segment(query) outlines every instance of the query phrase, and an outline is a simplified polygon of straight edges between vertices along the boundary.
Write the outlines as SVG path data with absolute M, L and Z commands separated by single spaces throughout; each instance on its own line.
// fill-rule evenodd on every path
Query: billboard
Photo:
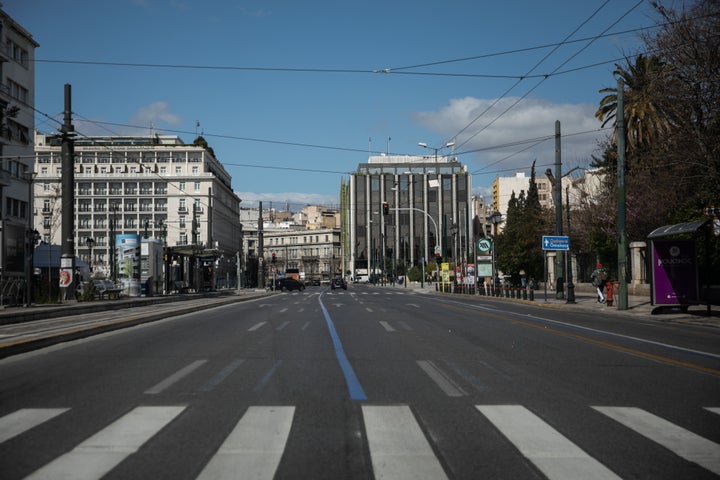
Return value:
M 652 240 L 652 260 L 653 304 L 662 305 L 686 305 L 699 303 L 698 269 L 695 252 L 695 244 L 693 240 Z
M 116 254 L 116 261 L 118 277 L 123 286 L 124 293 L 129 296 L 134 297 L 140 296 L 140 261 L 141 237 L 137 234 L 119 234 L 115 236 Z

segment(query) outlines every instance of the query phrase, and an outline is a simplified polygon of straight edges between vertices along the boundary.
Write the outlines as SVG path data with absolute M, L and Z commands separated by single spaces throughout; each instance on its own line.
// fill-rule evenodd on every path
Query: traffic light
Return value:
M 382 211 L 383 215 L 388 215 L 389 213 L 389 206 L 387 202 L 383 202 L 382 205 Z
M 440 265 L 442 262 L 442 258 L 440 253 L 436 253 L 435 255 L 436 259 L 436 264 Z
M 271 260 L 274 265 L 276 262 L 276 254 L 274 253 L 272 253 L 272 260 Z

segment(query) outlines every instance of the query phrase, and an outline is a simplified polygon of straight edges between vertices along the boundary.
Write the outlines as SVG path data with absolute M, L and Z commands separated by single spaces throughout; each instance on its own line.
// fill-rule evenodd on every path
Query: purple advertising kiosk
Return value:
M 650 268 L 652 293 L 651 303 L 656 306 L 652 313 L 659 313 L 667 309 L 681 309 L 685 312 L 690 305 L 699 305 L 702 299 L 699 277 L 698 259 L 696 252 L 696 238 L 703 233 L 707 246 L 712 220 L 699 220 L 693 222 L 664 226 L 654 230 L 647 236 L 650 242 L 651 264 Z M 706 290 L 708 313 L 710 313 L 709 284 Z M 705 266 L 709 263 L 707 256 L 708 252 L 705 247 L 706 257 Z

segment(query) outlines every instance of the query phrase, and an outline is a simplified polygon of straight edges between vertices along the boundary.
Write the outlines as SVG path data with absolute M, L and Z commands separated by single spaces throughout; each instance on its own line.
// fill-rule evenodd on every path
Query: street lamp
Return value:
M 437 148 L 428 146 L 427 144 L 423 142 L 419 142 L 418 145 L 424 148 L 428 148 L 429 149 L 434 150 L 435 163 L 436 162 L 437 164 L 438 158 L 438 151 L 444 148 L 449 148 L 455 146 L 455 141 L 451 141 L 446 143 L 446 144 L 442 146 Z
M 30 306 L 32 300 L 31 297 L 30 287 L 32 279 L 31 274 L 31 270 L 33 269 L 32 258 L 32 250 L 35 246 L 30 243 L 35 241 L 35 236 L 33 233 L 33 227 L 32 220 L 34 215 L 33 212 L 33 188 L 34 180 L 37 176 L 37 172 L 29 171 L 24 174 L 28 187 L 28 200 L 27 221 L 27 225 L 25 243 L 25 257 L 26 261 L 25 274 L 25 280 L 26 286 L 25 290 L 26 302 L 26 306 Z

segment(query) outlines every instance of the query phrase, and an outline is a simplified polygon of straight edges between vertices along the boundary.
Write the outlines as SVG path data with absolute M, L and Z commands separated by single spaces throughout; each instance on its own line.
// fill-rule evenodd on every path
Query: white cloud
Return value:
M 601 124 L 593 117 L 597 106 L 588 104 L 559 104 L 544 100 L 531 98 L 518 101 L 518 97 L 510 97 L 497 100 L 466 97 L 450 100 L 446 106 L 436 111 L 416 113 L 413 118 L 416 122 L 448 139 L 465 129 L 456 139 L 456 153 L 461 155 L 460 162 L 468 164 L 470 172 L 486 173 L 493 177 L 497 174 L 501 176 L 512 175 L 512 169 L 522 170 L 536 160 L 539 166 L 554 163 L 555 155 L 554 133 L 556 120 L 560 120 L 562 137 L 561 149 L 563 165 L 587 165 L 591 154 L 597 154 L 597 141 L 606 136 L 606 132 L 597 132 Z M 523 143 L 528 140 L 539 139 L 549 137 L 546 141 L 532 147 L 535 142 Z M 474 150 L 480 150 L 466 155 L 461 154 Z M 574 135 L 582 132 L 593 132 L 580 135 Z M 464 128 L 478 118 L 469 128 Z
M 142 126 L 158 126 L 163 123 L 175 126 L 182 124 L 182 119 L 181 117 L 170 112 L 170 107 L 167 101 L 158 101 L 146 106 L 140 108 L 130 121 L 135 125 Z

